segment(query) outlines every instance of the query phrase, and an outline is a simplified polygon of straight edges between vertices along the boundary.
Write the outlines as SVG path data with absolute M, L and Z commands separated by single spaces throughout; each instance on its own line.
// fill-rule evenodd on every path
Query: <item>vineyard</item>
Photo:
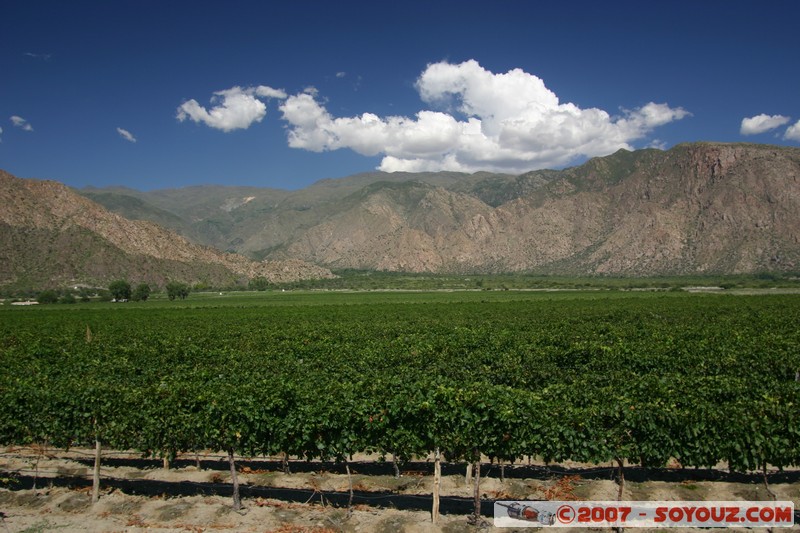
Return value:
M 567 462 L 617 465 L 621 476 L 624 464 L 660 468 L 671 462 L 688 467 L 715 468 L 721 463 L 730 471 L 762 473 L 800 465 L 800 299 L 795 295 L 730 296 L 675 293 L 638 294 L 609 292 L 589 295 L 532 293 L 490 297 L 477 293 L 451 293 L 434 298 L 414 295 L 341 299 L 319 294 L 243 306 L 206 304 L 151 307 L 147 305 L 0 310 L 0 443 L 6 446 L 40 444 L 63 449 L 78 447 L 136 451 L 145 456 L 173 460 L 180 454 L 210 450 L 226 453 L 236 484 L 236 458 L 270 456 L 335 461 L 346 466 L 355 454 L 372 454 L 402 463 L 430 456 L 449 463 L 474 463 L 479 474 L 481 457 L 506 464 L 534 459 L 555 464 Z

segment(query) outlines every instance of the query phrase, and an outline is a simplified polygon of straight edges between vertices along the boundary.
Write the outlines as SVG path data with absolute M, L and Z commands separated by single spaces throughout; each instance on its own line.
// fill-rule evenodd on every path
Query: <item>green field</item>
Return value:
M 342 460 L 357 452 L 392 453 L 403 459 L 440 450 L 451 460 L 473 460 L 481 455 L 510 460 L 533 456 L 549 461 L 620 462 L 662 467 L 673 457 L 685 466 L 714 466 L 723 460 L 732 470 L 749 471 L 800 464 L 800 295 L 750 295 L 604 291 L 268 292 L 194 295 L 180 303 L 156 299 L 142 303 L 93 303 L 0 309 L 0 442 L 7 445 L 46 442 L 59 447 L 102 444 L 158 456 L 197 450 L 223 450 L 251 456 L 284 452 L 293 456 Z

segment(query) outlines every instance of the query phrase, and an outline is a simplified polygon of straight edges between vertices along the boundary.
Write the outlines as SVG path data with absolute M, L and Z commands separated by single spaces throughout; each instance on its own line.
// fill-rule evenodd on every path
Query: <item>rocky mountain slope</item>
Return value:
M 369 173 L 336 180 L 324 180 L 300 191 L 227 188 L 190 188 L 190 207 L 183 204 L 177 191 L 136 192 L 136 199 L 178 217 L 174 225 L 198 241 L 261 258 L 281 259 L 298 258 L 330 267 L 422 272 L 532 272 L 578 274 L 593 273 L 632 275 L 704 273 L 734 273 L 800 270 L 800 149 L 754 144 L 693 143 L 664 150 L 621 151 L 563 171 L 545 170 L 514 176 L 483 173 L 470 175 L 455 173 L 404 174 Z
M 261 276 L 273 281 L 290 281 L 306 278 L 330 277 L 330 271 L 301 261 L 256 262 L 237 254 L 222 253 L 215 249 L 193 243 L 151 222 L 128 220 L 77 194 L 65 186 L 56 182 L 20 179 L 0 170 L 0 285 L 33 286 L 38 287 L 85 283 L 104 283 L 111 279 L 125 277 L 133 281 L 145 281 L 162 285 L 168 280 L 175 280 L 222 285 Z
M 418 181 L 445 188 L 463 186 L 489 176 L 505 176 L 482 173 L 471 175 L 452 172 L 422 173 L 397 173 L 369 172 L 341 178 L 321 180 L 306 188 L 295 191 L 250 187 L 224 186 L 196 186 L 143 192 L 124 187 L 86 188 L 77 192 L 130 219 L 154 221 L 194 241 L 228 251 L 235 251 L 259 259 L 269 255 L 273 249 L 302 236 L 305 230 L 340 211 L 346 198 L 377 182 L 400 184 L 409 181 Z

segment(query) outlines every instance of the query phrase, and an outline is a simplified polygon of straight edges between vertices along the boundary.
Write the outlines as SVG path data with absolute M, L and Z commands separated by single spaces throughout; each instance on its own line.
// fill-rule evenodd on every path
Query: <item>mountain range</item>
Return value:
M 630 276 L 800 271 L 800 148 L 751 144 L 690 143 L 667 149 L 622 150 L 565 170 L 540 170 L 518 175 L 486 173 L 365 173 L 343 178 L 322 180 L 297 191 L 253 187 L 201 186 L 143 192 L 123 187 L 71 189 L 55 182 L 24 180 L 0 172 L 0 284 L 67 282 L 120 275 L 161 282 L 167 279 L 203 280 L 216 285 L 261 276 L 280 281 L 332 275 L 328 268 L 418 272 L 461 273 L 519 272 L 574 275 L 598 274 Z
M 147 282 L 162 286 L 171 280 L 222 286 L 245 282 L 256 277 L 263 277 L 272 282 L 294 281 L 299 279 L 332 277 L 331 271 L 300 261 L 277 261 L 257 262 L 238 254 L 224 253 L 210 247 L 196 244 L 150 221 L 129 220 L 76 193 L 64 185 L 53 181 L 20 179 L 0 170 L 0 285 L 24 288 L 35 288 L 86 285 L 103 286 L 113 279 L 126 278 L 135 282 Z
M 678 145 L 669 150 L 620 151 L 565 170 L 540 170 L 520 175 L 440 173 L 366 173 L 338 179 L 326 179 L 298 191 L 240 187 L 205 186 L 143 192 L 122 188 L 86 189 L 79 192 L 125 217 L 155 221 L 193 241 L 260 260 L 299 259 L 327 267 L 420 272 L 533 272 L 549 274 L 670 275 L 705 273 L 739 273 L 800 270 L 800 148 L 751 144 L 694 143 Z

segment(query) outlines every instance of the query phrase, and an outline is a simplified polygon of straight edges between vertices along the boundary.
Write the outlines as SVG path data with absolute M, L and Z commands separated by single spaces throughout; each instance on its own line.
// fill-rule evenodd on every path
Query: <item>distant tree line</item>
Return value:
M 361 290 L 394 289 L 432 290 L 441 289 L 468 290 L 507 290 L 552 288 L 575 289 L 628 290 L 639 288 L 654 290 L 679 290 L 695 286 L 711 286 L 723 289 L 750 288 L 800 288 L 800 272 L 767 272 L 731 275 L 693 275 L 656 277 L 576 276 L 576 277 L 527 273 L 489 274 L 452 274 L 381 272 L 362 270 L 345 269 L 334 271 L 336 278 L 300 280 L 292 282 L 274 283 L 262 276 L 235 282 L 222 286 L 215 286 L 205 282 L 198 282 L 191 285 L 175 281 L 169 282 L 163 289 L 170 300 L 187 298 L 191 291 L 218 291 L 317 290 Z M 126 279 L 112 281 L 107 288 L 70 288 L 39 290 L 31 288 L 0 287 L 0 298 L 36 300 L 42 303 L 74 303 L 78 302 L 122 300 L 147 301 L 157 289 L 143 282 L 134 288 Z
M 124 302 L 129 301 L 146 302 L 155 291 L 148 283 L 140 283 L 135 286 L 125 279 L 119 279 L 111 282 L 107 288 L 53 289 L 42 290 L 37 293 L 22 295 L 28 299 L 33 298 L 40 304 L 47 304 L 87 302 L 94 300 L 99 301 L 107 301 Z M 191 286 L 183 282 L 172 281 L 167 284 L 164 289 L 169 300 L 186 299 L 192 290 Z M 18 299 L 12 295 L 13 300 Z

